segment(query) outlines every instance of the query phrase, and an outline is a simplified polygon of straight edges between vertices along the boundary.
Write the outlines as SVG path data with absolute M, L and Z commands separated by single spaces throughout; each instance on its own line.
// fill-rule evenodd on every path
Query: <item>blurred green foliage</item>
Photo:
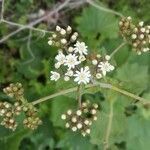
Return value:
M 98 119 L 91 127 L 92 132 L 89 137 L 84 138 L 77 133 L 73 133 L 65 129 L 59 116 L 69 108 L 73 108 L 76 104 L 75 95 L 74 93 L 67 96 L 61 96 L 41 104 L 38 106 L 40 115 L 44 123 L 34 132 L 24 129 L 20 126 L 15 132 L 11 132 L 0 126 L 0 149 L 5 150 L 90 150 L 103 150 L 103 139 L 105 135 L 108 121 L 109 105 L 109 99 L 115 99 L 114 110 L 114 115 L 110 140 L 110 144 L 111 150 L 150 150 L 150 129 L 150 112 L 139 106 L 135 109 L 129 98 L 113 92 L 109 92 L 103 89 L 93 89 L 87 90 L 83 97 L 100 104 L 101 108 Z M 62 89 L 74 86 L 73 84 L 68 85 L 62 81 L 59 83 L 50 82 L 49 77 L 49 72 L 53 69 L 54 57 L 57 52 L 57 50 L 48 46 L 47 41 L 48 35 L 46 34 L 43 38 L 41 33 L 33 31 L 31 39 L 31 49 L 28 48 L 26 37 L 30 32 L 26 30 L 9 39 L 3 44 L 0 47 L 0 90 L 1 88 L 0 97 L 1 100 L 7 100 L 7 97 L 2 93 L 2 89 L 10 83 L 19 81 L 24 85 L 26 98 L 30 101 L 33 101 L 39 98 L 53 93 Z M 92 53 L 104 51 L 109 54 L 122 42 L 122 40 L 118 32 L 118 22 L 119 18 L 109 13 L 97 9 L 91 6 L 85 6 L 78 10 L 70 10 L 70 17 L 68 12 L 66 15 L 73 28 L 79 32 L 82 38 L 87 44 Z M 130 46 L 124 46 L 115 56 L 113 60 L 116 67 L 116 69 L 109 79 L 119 84 L 126 90 L 144 97 L 150 100 L 150 54 L 148 53 L 138 56 L 132 52 Z M 36 12 L 40 9 L 48 9 L 57 1 L 51 0 L 41 0 L 37 1 L 33 0 L 23 0 L 13 1 L 7 0 L 5 6 L 5 17 L 10 20 L 20 23 L 25 24 L 29 22 L 27 13 L 28 14 Z M 100 2 L 103 6 L 112 8 L 122 13 L 127 16 L 129 15 L 134 17 L 135 21 L 142 20 L 149 24 L 149 0 L 104 0 Z M 0 24 L 0 36 L 1 38 L 11 31 L 6 24 Z M 46 29 L 47 28 L 45 23 L 41 23 L 39 26 Z M 62 25 L 63 23 L 57 23 Z

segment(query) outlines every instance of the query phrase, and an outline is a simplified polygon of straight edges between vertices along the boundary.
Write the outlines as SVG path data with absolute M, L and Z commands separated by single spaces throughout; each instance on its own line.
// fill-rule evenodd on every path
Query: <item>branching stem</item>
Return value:
M 139 102 L 143 105 L 149 105 L 150 103 L 150 101 L 147 100 L 134 94 L 119 88 L 108 83 L 94 82 L 95 83 L 86 86 L 85 88 L 90 88 L 98 86 L 101 88 L 103 88 L 110 89 L 122 94 L 127 96 L 133 99 L 138 100 L 138 102 Z M 34 105 L 35 105 L 48 100 L 54 98 L 58 96 L 67 94 L 73 92 L 77 91 L 79 89 L 76 87 L 68 89 L 67 89 L 51 95 L 41 98 L 31 103 Z

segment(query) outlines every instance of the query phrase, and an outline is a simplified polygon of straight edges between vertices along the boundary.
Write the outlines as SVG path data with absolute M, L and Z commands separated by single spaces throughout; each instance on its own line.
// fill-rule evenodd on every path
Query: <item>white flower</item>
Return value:
M 103 75 L 105 76 L 107 72 L 109 72 L 113 70 L 114 70 L 114 66 L 113 66 L 107 61 L 105 62 L 100 62 L 100 64 L 98 66 L 102 72 Z
M 60 68 L 61 64 L 61 62 L 60 64 L 59 62 L 55 64 L 55 68 L 57 69 Z
M 57 54 L 55 58 L 57 61 L 57 63 L 61 65 L 64 64 L 66 58 L 64 54 L 60 51 L 58 54 L 58 56 Z
M 76 74 L 74 75 L 75 77 L 74 81 L 77 82 L 78 82 L 78 84 L 82 83 L 86 84 L 90 82 L 90 78 L 91 76 L 90 72 L 89 67 L 84 67 L 86 68 L 81 68 L 80 71 L 76 71 Z
M 76 68 L 74 67 L 80 63 L 77 59 L 77 56 L 74 54 L 69 54 L 68 56 L 67 54 L 64 65 L 65 65 L 66 67 L 67 65 L 69 70 L 73 68 Z
M 65 74 L 67 76 L 71 76 L 69 77 L 73 76 L 73 71 L 72 70 L 68 70 Z
M 51 70 L 51 74 L 52 74 L 50 78 L 52 78 L 50 79 L 56 81 L 60 78 L 60 74 L 56 72 L 52 71 Z
M 77 43 L 73 46 L 75 46 L 74 51 L 75 49 L 75 53 L 79 53 L 80 55 L 84 55 L 82 54 L 87 55 L 88 49 L 87 51 L 87 47 L 84 42 L 81 42 L 77 41 Z

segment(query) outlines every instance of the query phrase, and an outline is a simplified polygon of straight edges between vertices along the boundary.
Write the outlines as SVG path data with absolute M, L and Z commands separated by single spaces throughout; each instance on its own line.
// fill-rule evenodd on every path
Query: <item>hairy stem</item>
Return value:
M 143 105 L 149 105 L 150 103 L 150 101 L 147 100 L 134 94 L 119 88 L 112 85 L 108 83 L 94 82 L 95 83 L 86 86 L 85 88 L 90 88 L 98 86 L 101 88 L 103 88 L 110 89 L 122 94 L 127 96 L 133 99 L 138 100 L 138 102 L 139 102 Z M 76 87 L 72 88 L 58 92 L 54 94 L 41 98 L 31 103 L 34 105 L 35 105 L 48 100 L 54 98 L 58 96 L 67 94 L 73 92 L 77 91 L 78 89 L 79 88 Z
M 110 55 L 110 57 L 113 57 L 122 47 L 126 45 L 126 42 L 124 42 L 120 44 Z
M 109 146 L 109 138 L 111 133 L 113 118 L 113 106 L 114 102 L 112 101 L 110 101 L 110 112 L 108 118 L 108 123 L 106 131 L 106 134 L 104 138 L 104 150 L 108 150 Z

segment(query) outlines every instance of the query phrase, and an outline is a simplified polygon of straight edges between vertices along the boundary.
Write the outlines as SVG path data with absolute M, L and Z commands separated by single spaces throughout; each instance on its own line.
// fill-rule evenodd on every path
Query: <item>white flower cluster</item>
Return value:
M 90 78 L 91 76 L 90 71 L 88 66 L 82 67 L 80 67 L 80 64 L 87 59 L 85 57 L 84 55 L 76 55 L 76 52 L 79 51 L 81 53 L 82 50 L 76 47 L 75 46 L 72 53 L 68 52 L 69 53 L 65 55 L 63 52 L 64 51 L 59 51 L 57 56 L 55 58 L 56 61 L 55 66 L 56 69 L 63 69 L 60 67 L 64 67 L 66 69 L 65 74 L 66 75 L 61 75 L 61 74 L 55 71 L 51 71 L 51 80 L 57 81 L 61 76 L 64 76 L 64 80 L 67 81 L 69 81 L 71 77 L 74 77 L 74 81 L 79 83 L 78 84 L 84 83 L 85 84 L 86 84 L 90 82 Z M 78 42 L 78 45 L 80 45 L 80 42 Z M 83 44 L 82 42 L 81 45 Z
M 73 46 L 60 46 L 61 49 L 59 50 L 57 56 L 56 54 L 55 61 L 56 59 L 55 68 L 58 70 L 56 71 L 51 71 L 51 80 L 57 81 L 61 77 L 63 77 L 65 81 L 69 81 L 71 78 L 76 82 L 79 84 L 83 83 L 86 84 L 90 82 L 90 80 L 91 74 L 88 66 L 83 66 L 82 68 L 82 62 L 85 61 L 86 61 L 86 56 L 88 53 L 87 47 L 84 42 L 81 42 L 77 41 L 77 37 L 78 33 L 76 32 L 70 37 L 68 44 L 70 41 Z M 61 34 L 63 37 L 66 33 L 67 34 L 68 28 L 72 31 L 71 27 L 69 27 L 68 26 L 66 30 L 58 26 L 57 25 L 56 30 L 58 34 L 59 32 L 59 38 Z M 55 39 L 50 38 L 49 44 L 56 43 Z M 63 69 L 66 71 L 62 73 L 64 74 L 62 74 L 58 71 Z M 60 43 L 59 44 L 57 43 L 57 44 L 58 46 L 61 42 L 62 39 L 60 40 L 57 39 L 57 42 L 59 41 L 60 41 Z M 53 37 L 57 37 L 58 35 L 53 35 Z M 67 35 L 66 35 L 65 38 L 66 39 L 68 38 Z M 71 32 L 69 32 L 69 36 L 71 33 Z
M 95 73 L 94 73 L 96 78 L 99 79 L 100 79 L 104 76 L 106 76 L 107 72 L 110 72 L 114 70 L 114 66 L 109 63 L 108 61 L 110 60 L 110 56 L 108 55 L 105 56 L 105 58 L 101 57 L 102 56 L 98 54 L 92 61 L 92 63 L 95 67 Z
M 64 29 L 58 26 L 56 28 L 56 33 L 53 34 L 52 37 L 49 38 L 48 44 L 51 45 L 57 46 L 59 48 L 58 53 L 55 58 L 56 63 L 55 64 L 55 69 L 58 71 L 51 71 L 51 74 L 50 79 L 56 81 L 63 77 L 65 81 L 70 81 L 68 80 L 72 79 L 79 84 L 88 84 L 91 80 L 92 79 L 90 67 L 86 65 L 87 60 L 88 56 L 88 47 L 84 44 L 86 43 L 78 41 L 78 33 L 76 32 L 72 33 L 72 29 L 69 25 L 66 29 Z M 92 60 L 92 62 L 96 67 L 96 78 L 100 79 L 101 77 L 106 75 L 106 72 L 110 72 L 110 71 L 114 70 L 114 66 L 110 65 L 108 61 L 109 57 L 107 54 L 106 59 L 102 59 L 101 56 L 97 55 L 97 58 Z M 66 41 L 64 42 L 61 41 Z

